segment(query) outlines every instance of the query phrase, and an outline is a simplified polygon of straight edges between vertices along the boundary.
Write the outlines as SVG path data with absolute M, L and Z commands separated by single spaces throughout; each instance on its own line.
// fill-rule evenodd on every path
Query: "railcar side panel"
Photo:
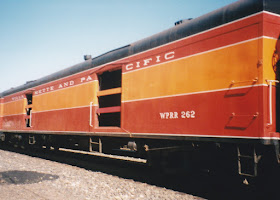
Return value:
M 134 102 L 129 102 L 125 104 L 125 115 L 130 117 L 125 122 L 125 128 L 139 134 L 144 133 L 155 134 L 159 133 L 164 134 L 178 134 L 190 136 L 207 137 L 258 137 L 260 133 L 259 128 L 260 119 L 256 111 L 258 108 L 258 101 L 253 102 L 249 101 L 256 98 L 258 94 L 258 88 L 252 87 L 253 88 L 240 89 L 236 89 L 227 94 L 227 91 L 213 92 L 172 97 L 161 98 L 150 100 L 146 100 Z
M 263 121 L 264 121 L 262 129 L 264 133 L 264 137 L 271 138 L 279 138 L 279 130 L 276 129 L 276 124 L 279 123 L 279 119 L 277 111 L 277 108 L 279 108 L 279 100 L 277 96 L 279 91 L 275 86 L 279 87 L 277 83 L 273 80 L 279 80 L 279 70 L 276 65 L 279 59 L 280 46 L 276 44 L 279 44 L 280 24 L 280 16 L 272 13 L 268 13 L 264 15 L 262 27 L 263 25 L 263 34 L 264 36 L 262 40 L 262 47 L 263 45 L 262 52 L 263 57 L 260 67 L 262 71 L 261 77 L 263 84 L 267 86 L 262 88 L 261 95 L 263 103 L 261 105 L 263 112 Z
M 84 76 L 84 73 L 83 76 L 74 76 L 54 83 L 50 85 L 43 85 L 42 87 L 35 90 L 34 103 L 34 129 L 39 130 L 46 131 L 83 131 L 81 132 L 89 131 L 89 116 L 90 102 L 92 102 L 95 106 L 97 103 L 96 95 L 95 95 L 97 87 L 97 82 L 96 78 L 93 74 Z M 47 88 L 53 88 L 47 92 L 39 92 Z
M 91 81 L 91 82 L 54 91 L 44 94 L 34 96 L 34 126 L 37 130 L 72 131 L 89 131 L 89 108 L 90 102 L 94 100 L 94 90 L 97 81 Z
M 3 113 L 2 125 L 3 129 L 10 130 L 15 130 L 22 129 L 24 122 L 24 112 L 25 112 L 24 108 L 26 104 L 26 101 L 23 95 L 17 95 L 19 96 L 18 98 L 16 97 L 12 99 L 10 98 L 4 98 L 3 105 L 2 104 L 3 109 L 2 113 Z
M 259 124 L 263 122 L 259 119 L 259 100 L 258 102 L 259 89 L 262 85 L 258 79 L 260 71 L 256 64 L 261 58 L 260 49 L 262 48 L 260 34 L 260 25 L 257 20 L 250 26 L 243 21 L 235 23 L 246 24 L 246 27 L 240 27 L 236 30 L 232 24 L 229 25 L 232 29 L 227 26 L 223 27 L 226 31 L 223 32 L 221 27 L 215 36 L 211 33 L 208 38 L 206 32 L 195 37 L 204 38 L 192 43 L 193 37 L 187 44 L 188 38 L 184 42 L 185 45 L 168 51 L 173 51 L 175 59 L 166 63 L 140 69 L 137 69 L 125 72 L 123 76 L 123 86 L 124 90 L 123 97 L 124 117 L 123 128 L 134 133 L 167 134 L 183 134 L 187 136 L 222 137 L 260 137 Z M 251 22 L 252 18 L 244 19 Z M 260 19 L 254 16 L 254 20 Z

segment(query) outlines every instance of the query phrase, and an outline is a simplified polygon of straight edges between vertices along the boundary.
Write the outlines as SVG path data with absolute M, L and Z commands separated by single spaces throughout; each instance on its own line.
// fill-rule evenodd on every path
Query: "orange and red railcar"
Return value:
M 266 159 L 275 162 L 279 160 L 280 119 L 279 110 L 280 104 L 278 84 L 280 45 L 279 41 L 280 27 L 280 3 L 276 0 L 241 0 L 195 19 L 181 21 L 174 27 L 160 33 L 102 55 L 92 59 L 87 57 L 84 62 L 37 80 L 1 93 L 0 116 L 0 127 L 2 141 L 14 141 L 31 145 L 42 145 L 75 149 L 88 149 L 110 154 L 123 154 L 127 153 L 153 161 L 154 158 L 181 155 L 179 160 L 185 162 L 188 157 L 195 162 L 207 163 L 222 152 L 225 159 L 232 160 L 240 175 L 257 176 L 260 163 Z

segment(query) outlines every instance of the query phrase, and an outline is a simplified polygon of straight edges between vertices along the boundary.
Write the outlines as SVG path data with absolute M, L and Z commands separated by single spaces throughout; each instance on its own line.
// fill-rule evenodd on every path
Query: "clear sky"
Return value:
M 237 0 L 0 0 L 0 92 L 24 84 L 26 81 L 35 80 L 78 63 L 83 62 L 83 55 L 88 54 L 94 57 L 111 50 L 128 44 L 157 33 L 174 26 L 174 22 L 181 19 L 194 18 L 202 15 L 236 1 Z

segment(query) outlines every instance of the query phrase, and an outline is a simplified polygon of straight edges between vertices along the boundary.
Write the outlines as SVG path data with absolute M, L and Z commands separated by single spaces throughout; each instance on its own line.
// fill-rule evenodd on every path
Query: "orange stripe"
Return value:
M 1 110 L 2 110 L 3 116 L 7 115 L 11 115 L 22 114 L 25 112 L 24 107 L 26 103 L 26 99 L 22 99 L 22 100 L 15 101 L 7 103 L 4 103 Z
M 264 38 L 263 41 L 263 78 L 262 78 L 264 83 L 267 83 L 266 80 L 275 80 L 275 73 L 273 69 L 273 65 L 272 62 L 273 58 L 273 54 L 275 50 L 277 40 L 275 39 Z
M 213 90 L 257 84 L 253 81 L 258 75 L 257 63 L 259 59 L 258 47 L 262 39 L 258 39 L 221 49 L 202 54 L 200 54 L 172 62 L 129 73 L 123 75 L 123 97 L 122 101 L 156 97 L 204 91 Z
M 59 109 L 68 108 L 87 106 L 89 106 L 90 102 L 94 101 L 94 104 L 97 104 L 97 97 L 96 93 L 98 88 L 98 82 L 94 81 L 89 83 L 80 85 L 73 87 L 67 88 L 60 90 L 36 96 L 34 96 L 33 107 L 33 111 L 36 112 Z

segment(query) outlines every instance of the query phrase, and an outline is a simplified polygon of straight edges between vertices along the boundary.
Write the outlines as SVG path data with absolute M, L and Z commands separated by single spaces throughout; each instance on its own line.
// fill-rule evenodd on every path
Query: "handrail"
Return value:
M 255 118 L 259 116 L 259 112 L 257 112 L 253 115 L 235 115 L 237 114 L 233 112 L 231 115 L 231 118 L 236 117 L 251 117 Z
M 269 124 L 268 122 L 267 126 L 271 126 L 272 124 L 272 85 L 273 81 L 275 83 L 279 83 L 279 81 L 277 80 L 265 80 L 268 82 L 269 90 Z
M 31 128 L 32 126 L 32 110 L 30 110 L 30 120 L 29 118 L 30 123 L 29 124 Z
M 93 102 L 90 102 L 90 117 L 89 124 L 92 128 L 93 127 L 92 122 L 92 108 Z
M 258 81 L 258 77 L 254 78 L 256 79 L 242 81 L 238 81 L 232 80 L 230 86 L 231 84 L 231 86 L 235 84 L 239 84 L 251 82 L 254 84 Z

